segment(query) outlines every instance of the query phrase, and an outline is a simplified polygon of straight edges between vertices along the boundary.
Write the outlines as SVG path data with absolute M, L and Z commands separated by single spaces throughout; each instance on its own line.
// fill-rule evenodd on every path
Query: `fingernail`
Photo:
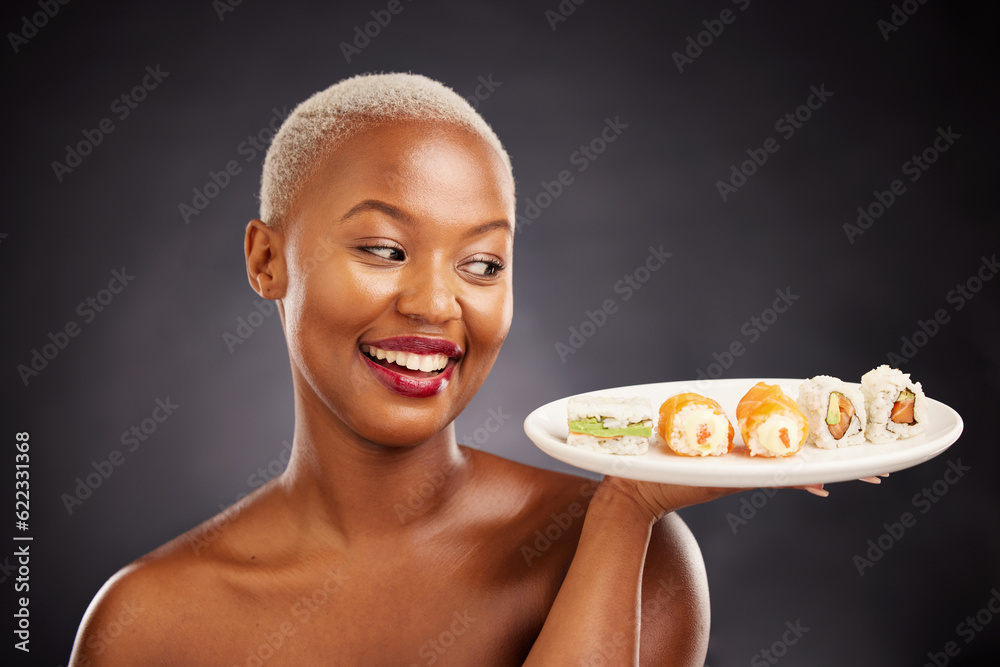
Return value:
M 859 481 L 861 481 L 873 484 L 881 484 L 881 479 L 876 476 L 870 477 L 860 478 Z
M 877 476 L 885 478 L 889 477 L 890 474 L 888 473 L 884 474 L 880 474 Z
M 818 488 L 809 486 L 804 489 L 810 493 L 824 498 L 829 496 L 829 491 L 822 488 Z

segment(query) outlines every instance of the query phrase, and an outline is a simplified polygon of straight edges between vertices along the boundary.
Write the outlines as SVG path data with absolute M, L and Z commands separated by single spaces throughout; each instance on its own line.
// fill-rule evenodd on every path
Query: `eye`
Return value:
M 405 254 L 403 250 L 397 246 L 383 245 L 360 246 L 359 249 L 374 255 L 383 259 L 394 261 L 401 261 L 405 259 Z
M 505 269 L 505 265 L 498 259 L 490 256 L 476 256 L 462 266 L 464 269 L 477 276 L 487 278 L 494 278 L 499 277 L 500 273 Z

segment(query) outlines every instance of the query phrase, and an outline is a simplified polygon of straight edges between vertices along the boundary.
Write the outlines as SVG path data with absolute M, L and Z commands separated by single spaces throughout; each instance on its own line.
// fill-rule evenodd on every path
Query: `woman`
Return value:
M 458 94 L 422 76 L 393 74 L 355 77 L 314 95 L 290 115 L 268 151 L 262 182 L 261 217 L 246 226 L 245 249 L 249 282 L 258 295 L 276 302 L 288 344 L 295 395 L 294 448 L 287 471 L 234 507 L 121 570 L 98 593 L 81 624 L 70 665 L 81 665 L 634 665 L 703 665 L 709 626 L 707 581 L 697 543 L 674 510 L 734 491 L 657 485 L 607 477 L 600 484 L 515 463 L 456 443 L 453 422 L 485 380 L 511 324 L 515 195 L 510 160 L 492 130 Z M 560 528 L 557 540 L 541 539 L 552 524 Z

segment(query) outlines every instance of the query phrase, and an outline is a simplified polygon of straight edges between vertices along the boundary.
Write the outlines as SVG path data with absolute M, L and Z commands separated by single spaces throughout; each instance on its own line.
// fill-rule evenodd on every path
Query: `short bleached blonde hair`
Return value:
M 269 226 L 278 226 L 289 212 L 296 197 L 326 154 L 340 142 L 360 131 L 382 122 L 401 119 L 431 120 L 451 123 L 471 130 L 497 150 L 513 179 L 510 158 L 494 131 L 467 101 L 447 86 L 422 75 L 407 73 L 360 74 L 341 81 L 313 95 L 297 106 L 283 123 L 268 149 L 264 162 L 260 194 L 260 219 Z

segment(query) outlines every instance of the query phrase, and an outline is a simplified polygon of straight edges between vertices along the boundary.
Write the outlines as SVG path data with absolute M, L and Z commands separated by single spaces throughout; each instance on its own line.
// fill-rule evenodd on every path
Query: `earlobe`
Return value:
M 283 249 L 283 237 L 279 231 L 268 226 L 259 219 L 254 219 L 247 224 L 245 239 L 245 254 L 248 277 L 251 286 L 261 297 L 274 300 L 284 296 L 287 283 Z

